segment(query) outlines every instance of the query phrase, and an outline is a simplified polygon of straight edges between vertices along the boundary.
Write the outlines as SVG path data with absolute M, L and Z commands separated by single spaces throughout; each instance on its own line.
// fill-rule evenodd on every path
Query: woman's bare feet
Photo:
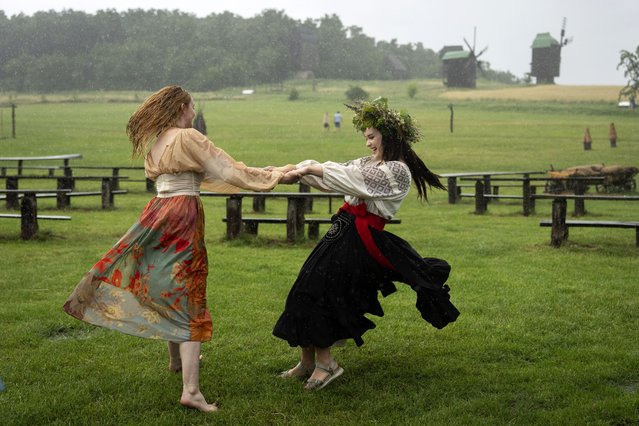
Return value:
M 211 412 L 218 411 L 219 407 L 216 403 L 210 404 L 206 401 L 203 395 L 199 391 L 197 394 L 193 394 L 183 393 L 180 399 L 180 403 L 184 406 L 190 408 L 196 409 L 203 412 Z

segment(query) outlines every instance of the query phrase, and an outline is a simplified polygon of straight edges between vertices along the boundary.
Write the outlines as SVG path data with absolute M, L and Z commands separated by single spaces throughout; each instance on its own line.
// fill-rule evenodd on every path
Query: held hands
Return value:
M 278 167 L 272 166 L 268 166 L 263 168 L 264 170 L 269 171 L 277 171 L 281 172 L 285 174 L 292 170 L 296 170 L 296 165 L 289 164 L 287 165 Z
M 286 184 L 290 184 L 297 183 L 299 180 L 303 175 L 301 171 L 301 169 L 295 169 L 290 171 L 289 171 L 285 174 L 282 177 L 279 182 L 279 183 Z

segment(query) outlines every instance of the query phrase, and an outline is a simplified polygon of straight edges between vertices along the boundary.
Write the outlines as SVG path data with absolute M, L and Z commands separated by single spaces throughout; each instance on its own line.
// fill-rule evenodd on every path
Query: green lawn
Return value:
M 9 425 L 58 424 L 153 424 L 344 425 L 348 424 L 523 425 L 635 424 L 639 422 L 639 291 L 638 281 L 639 253 L 632 230 L 571 229 L 569 245 L 560 249 L 550 248 L 550 229 L 537 226 L 540 219 L 550 217 L 550 201 L 537 201 L 536 215 L 522 217 L 520 203 L 506 201 L 492 202 L 486 215 L 476 216 L 470 199 L 451 206 L 444 191 L 429 193 L 429 203 L 419 203 L 413 190 L 397 216 L 403 223 L 387 228 L 410 242 L 423 255 L 445 258 L 452 264 L 451 298 L 462 313 L 457 322 L 438 331 L 420 319 L 412 289 L 405 287 L 382 301 L 386 316 L 372 318 L 378 327 L 365 334 L 361 349 L 350 343 L 334 352 L 346 373 L 319 393 L 306 393 L 299 382 L 279 380 L 274 374 L 296 363 L 297 351 L 270 334 L 289 289 L 313 242 L 286 244 L 283 225 L 260 225 L 260 237 L 225 241 L 224 198 L 204 198 L 210 266 L 208 299 L 214 325 L 214 340 L 204 345 L 200 387 L 209 399 L 219 401 L 222 411 L 207 415 L 180 407 L 181 377 L 169 372 L 164 342 L 144 340 L 87 325 L 64 314 L 60 308 L 80 278 L 132 224 L 150 197 L 142 183 L 124 182 L 128 195 L 116 196 L 114 210 L 102 211 L 98 197 L 75 199 L 64 213 L 72 216 L 71 222 L 41 221 L 39 238 L 28 242 L 19 239 L 19 220 L 0 219 L 0 375 L 7 387 L 0 395 L 0 423 Z M 454 102 L 454 133 L 449 133 L 449 101 L 440 98 L 440 82 L 420 81 L 415 99 L 406 97 L 406 82 L 359 82 L 373 96 L 386 95 L 392 107 L 407 109 L 423 129 L 424 140 L 414 147 L 436 173 L 492 170 L 542 170 L 597 163 L 639 166 L 639 115 L 608 102 L 463 100 Z M 194 94 L 197 106 L 203 107 L 210 138 L 237 159 L 252 165 L 294 163 L 308 158 L 341 161 L 367 154 L 363 138 L 352 129 L 343 94 L 355 82 L 319 81 L 315 92 L 307 82 L 289 82 L 282 93 L 259 88 L 247 99 L 230 92 Z M 30 96 L 13 94 L 11 100 L 17 103 L 17 139 L 0 139 L 0 156 L 82 153 L 74 165 L 141 165 L 141 160 L 132 160 L 124 129 L 129 116 L 146 94 L 91 93 Z M 606 220 L 638 220 L 638 203 L 586 201 L 587 218 Z M 324 132 L 321 117 L 336 110 L 343 112 L 345 123 L 339 131 Z M 267 200 L 267 214 L 283 215 L 286 201 Z M 60 214 L 53 200 L 38 200 L 40 214 Z M 610 148 L 606 132 L 613 121 L 618 131 L 617 148 Z M 586 127 L 591 131 L 594 149 L 585 152 L 581 141 Z M 313 215 L 327 216 L 327 202 L 316 201 Z M 286 99 L 291 86 L 300 90 L 298 102 Z M 54 182 L 32 181 L 20 185 L 55 186 Z M 98 187 L 96 183 L 80 182 L 80 190 Z

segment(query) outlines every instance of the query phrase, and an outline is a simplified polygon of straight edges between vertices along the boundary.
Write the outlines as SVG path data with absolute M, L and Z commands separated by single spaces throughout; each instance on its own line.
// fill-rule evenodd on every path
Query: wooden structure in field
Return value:
M 554 84 L 554 78 L 560 76 L 561 49 L 572 40 L 565 38 L 565 28 L 566 20 L 564 17 L 559 42 L 547 32 L 543 33 L 538 33 L 533 41 L 532 48 L 531 76 L 536 78 L 536 84 Z

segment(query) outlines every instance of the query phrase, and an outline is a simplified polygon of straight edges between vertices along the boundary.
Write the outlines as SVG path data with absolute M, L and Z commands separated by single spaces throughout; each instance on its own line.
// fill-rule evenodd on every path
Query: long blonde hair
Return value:
M 180 117 L 182 105 L 189 105 L 191 98 L 190 94 L 179 86 L 175 85 L 171 85 L 161 89 L 147 98 L 131 116 L 126 127 L 126 132 L 133 146 L 132 157 L 139 157 L 144 155 L 150 142 L 155 139 L 158 135 L 167 129 L 175 126 Z

